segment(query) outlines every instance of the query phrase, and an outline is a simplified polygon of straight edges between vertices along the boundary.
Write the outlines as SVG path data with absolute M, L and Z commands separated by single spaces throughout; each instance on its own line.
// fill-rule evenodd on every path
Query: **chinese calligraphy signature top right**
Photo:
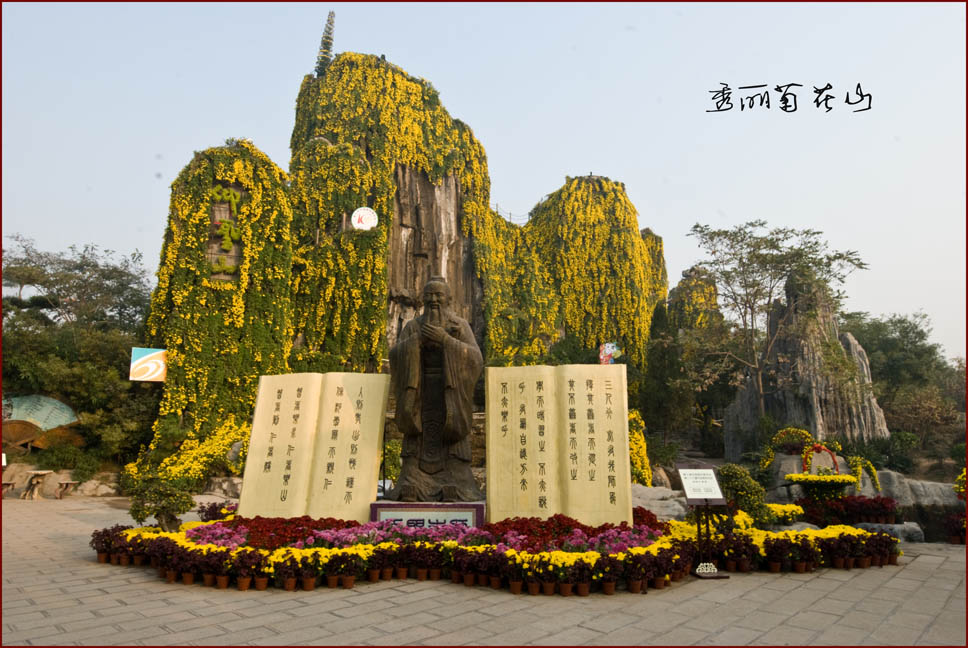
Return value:
M 757 106 L 770 108 L 770 90 L 767 83 L 758 85 L 738 86 L 735 90 L 746 91 L 741 96 L 738 92 L 736 100 L 741 111 L 750 110 Z M 802 84 L 790 83 L 775 86 L 773 91 L 779 95 L 778 104 L 782 112 L 796 112 L 798 105 L 797 88 L 804 88 Z M 720 81 L 721 89 L 708 91 L 712 94 L 711 100 L 715 103 L 716 108 L 705 112 L 725 112 L 733 109 L 733 89 L 726 83 Z M 852 100 L 850 91 L 845 94 L 844 103 L 849 106 L 857 106 L 852 112 L 863 112 L 871 109 L 872 95 L 863 91 L 860 83 L 857 83 L 854 93 L 857 99 Z M 837 98 L 828 92 L 834 88 L 828 83 L 821 87 L 813 87 L 813 103 L 816 108 L 829 112 L 834 109 L 831 103 Z

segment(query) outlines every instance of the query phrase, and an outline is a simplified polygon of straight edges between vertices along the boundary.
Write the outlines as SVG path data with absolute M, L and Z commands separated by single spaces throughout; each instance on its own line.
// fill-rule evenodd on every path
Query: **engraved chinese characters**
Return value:
M 375 497 L 389 377 L 385 375 L 344 373 L 313 374 L 313 373 L 261 377 L 240 500 L 239 515 L 335 517 L 365 521 L 369 519 L 369 504 Z
M 387 494 L 387 499 L 405 501 L 478 501 L 484 498 L 470 470 L 471 449 L 469 437 L 471 430 L 473 389 L 483 367 L 483 359 L 468 322 L 449 309 L 450 295 L 446 282 L 440 277 L 432 277 L 425 285 L 423 293 L 424 311 L 405 326 L 389 355 L 396 409 L 395 421 L 404 438 L 401 455 L 403 463 L 396 487 Z
M 565 365 L 557 367 L 538 366 L 487 369 L 487 514 L 489 522 L 515 516 L 534 516 L 546 518 L 556 513 L 563 513 L 590 525 L 631 521 L 631 503 L 628 448 L 626 376 L 624 365 Z

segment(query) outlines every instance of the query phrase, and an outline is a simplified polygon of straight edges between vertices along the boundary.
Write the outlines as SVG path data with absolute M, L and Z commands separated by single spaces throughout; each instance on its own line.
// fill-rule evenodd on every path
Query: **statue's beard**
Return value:
M 441 311 L 441 306 L 438 304 L 428 305 L 428 314 L 427 321 L 431 324 L 437 326 L 442 326 L 443 321 Z

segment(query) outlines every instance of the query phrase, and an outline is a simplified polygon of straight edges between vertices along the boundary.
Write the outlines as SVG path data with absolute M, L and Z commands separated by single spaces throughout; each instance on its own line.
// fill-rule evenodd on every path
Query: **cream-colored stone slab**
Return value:
M 313 517 L 332 517 L 363 522 L 369 521 L 370 505 L 376 498 L 378 475 L 383 442 L 384 422 L 389 386 L 389 376 L 384 374 L 327 373 L 323 385 L 320 413 L 316 433 L 312 480 L 308 499 L 307 514 Z
M 562 510 L 558 439 L 555 429 L 557 403 L 554 386 L 557 378 L 554 366 L 486 368 L 486 463 L 487 513 L 489 522 L 516 515 L 546 517 Z
M 555 367 L 544 366 L 488 368 L 486 378 L 487 520 L 495 521 L 514 516 L 532 516 L 546 518 L 556 513 L 563 513 L 590 525 L 631 521 L 631 503 L 627 419 L 627 385 L 624 365 L 564 365 Z
M 302 373 L 260 377 L 255 411 L 243 479 L 238 514 L 245 517 L 260 515 L 266 517 L 296 517 L 305 514 L 312 469 L 313 448 L 320 405 L 322 374 Z
M 258 515 L 269 517 L 326 516 L 365 521 L 369 519 L 369 505 L 375 498 L 389 380 L 388 375 L 341 373 L 305 373 L 261 377 L 240 499 L 239 515 L 247 517 Z

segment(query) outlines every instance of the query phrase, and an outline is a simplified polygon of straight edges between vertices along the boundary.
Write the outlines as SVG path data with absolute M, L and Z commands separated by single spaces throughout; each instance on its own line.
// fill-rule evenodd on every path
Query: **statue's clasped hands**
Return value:
M 428 323 L 424 323 L 421 328 L 421 333 L 424 338 L 441 344 L 443 343 L 447 335 L 446 330 L 442 327 Z

